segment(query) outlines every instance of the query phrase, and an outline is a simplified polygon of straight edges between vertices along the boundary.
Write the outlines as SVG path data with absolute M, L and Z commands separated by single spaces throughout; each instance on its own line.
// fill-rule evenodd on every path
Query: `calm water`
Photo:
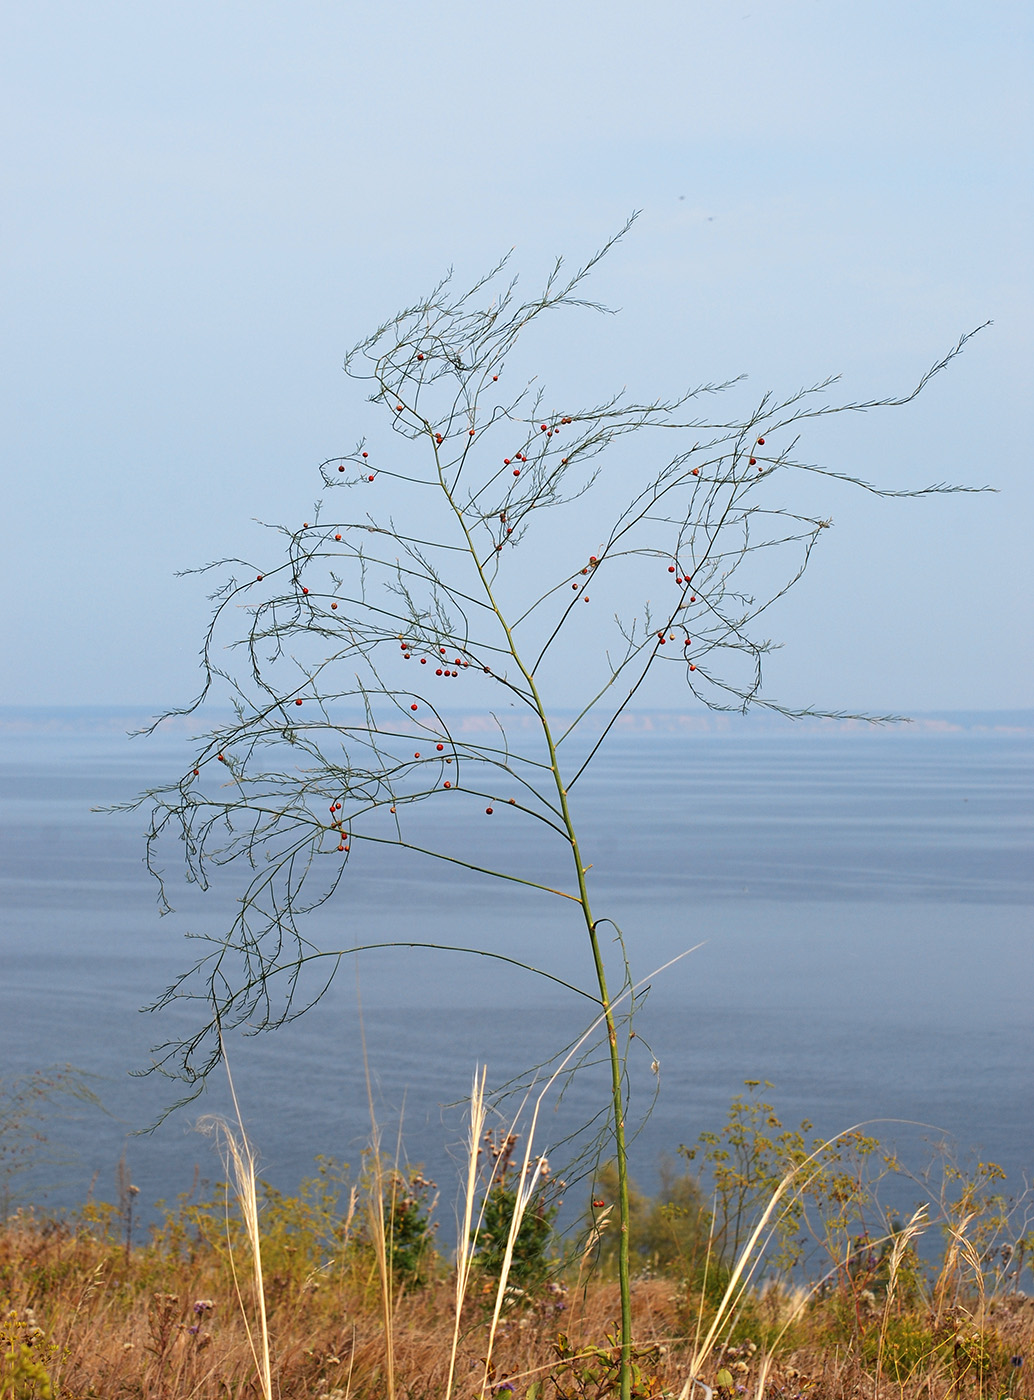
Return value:
M 962 1149 L 1003 1163 L 1013 1184 L 1034 1168 L 1034 958 L 1031 911 L 1034 900 L 1034 736 L 1027 734 L 886 735 L 763 734 L 624 736 L 603 753 L 576 792 L 597 911 L 622 925 L 636 978 L 692 947 L 697 950 L 655 978 L 638 1019 L 631 1074 L 637 1104 L 658 1101 L 635 1149 L 637 1174 L 649 1186 L 659 1155 L 715 1126 L 745 1078 L 767 1079 L 785 1122 L 809 1119 L 829 1133 L 866 1119 L 919 1120 L 926 1129 L 891 1123 L 877 1130 L 921 1161 L 925 1142 L 950 1134 Z M 129 744 L 117 734 L 0 732 L 0 1074 L 68 1061 L 91 1073 L 110 1114 L 79 1113 L 52 1125 L 68 1161 L 36 1177 L 58 1203 L 80 1200 L 94 1175 L 108 1197 L 122 1146 L 145 1203 L 189 1189 L 195 1173 L 220 1175 L 209 1145 L 191 1128 L 199 1112 L 226 1104 L 221 1083 L 149 1137 L 128 1137 L 176 1097 L 174 1085 L 127 1074 L 149 1062 L 149 1047 L 191 1024 L 186 1007 L 157 1017 L 137 1011 L 188 965 L 193 946 L 182 935 L 223 928 L 233 893 L 183 891 L 174 916 L 158 918 L 154 888 L 142 866 L 141 818 L 90 813 L 178 771 L 184 752 L 171 738 Z M 585 1025 L 584 1004 L 577 996 L 486 959 L 398 950 L 348 959 L 326 1001 L 288 1030 L 231 1046 L 238 1088 L 269 1177 L 292 1188 L 321 1152 L 356 1162 L 369 1128 L 356 995 L 361 994 L 369 1063 L 382 1118 L 404 1114 L 407 1153 L 428 1165 L 451 1201 L 461 1099 L 479 1062 L 495 1083 L 553 1054 Z M 311 918 L 310 935 L 324 948 L 405 937 L 493 948 L 585 986 L 589 968 L 573 907 L 438 864 L 385 853 L 355 859 L 340 898 Z M 433 811 L 434 834 L 469 859 L 504 852 L 515 867 L 566 883 L 563 860 L 516 821 L 497 822 L 459 801 Z M 549 1146 L 600 1108 L 604 1084 L 591 1068 L 546 1115 L 540 1141 Z

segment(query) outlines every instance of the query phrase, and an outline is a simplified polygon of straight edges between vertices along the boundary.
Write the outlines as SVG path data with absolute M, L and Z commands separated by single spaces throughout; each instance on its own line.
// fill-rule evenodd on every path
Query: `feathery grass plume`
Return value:
M 227 1239 L 235 1289 L 264 1400 L 274 1400 L 265 1289 L 263 1276 L 256 1162 L 255 1154 L 245 1129 L 224 1046 L 223 1057 L 237 1124 L 237 1131 L 223 1118 L 217 1115 L 207 1115 L 198 1121 L 198 1129 L 213 1136 L 221 1152 L 225 1168 L 232 1181 L 250 1247 L 255 1304 L 258 1314 L 258 1338 L 256 1342 L 239 1282 L 229 1228 L 227 1194 Z
M 478 1156 L 486 1119 L 485 1090 L 487 1066 L 474 1075 L 471 1092 L 468 1127 L 466 1170 L 463 1186 L 463 1209 L 459 1224 L 456 1259 L 454 1305 L 455 1315 L 444 1400 L 451 1400 L 460 1336 L 462 1313 L 470 1276 L 475 1244 L 473 1237 L 473 1226 L 478 1176 Z

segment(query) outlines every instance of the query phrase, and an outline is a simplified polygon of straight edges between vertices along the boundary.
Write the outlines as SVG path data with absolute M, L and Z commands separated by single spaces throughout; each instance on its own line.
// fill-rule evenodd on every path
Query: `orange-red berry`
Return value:
M 302 698 L 297 698 L 295 701 L 296 706 L 300 706 L 304 703 L 303 702 Z
M 437 751 L 441 751 L 444 749 L 444 745 L 440 743 L 439 742 L 436 746 Z
M 485 810 L 487 815 L 492 815 L 493 813 L 493 808 L 488 806 Z
M 337 610 L 338 606 L 337 602 L 332 602 L 331 605 L 331 609 L 333 610 Z
M 411 710 L 415 712 L 418 708 L 418 707 L 416 703 L 412 703 L 414 704 L 411 704 Z
M 676 571 L 675 566 L 668 566 L 668 572 L 671 573 L 675 573 Z
M 335 538 L 335 541 L 339 542 L 343 539 L 342 538 L 341 534 L 336 534 L 334 538 Z
M 447 780 L 443 783 L 444 788 L 451 788 L 451 781 Z

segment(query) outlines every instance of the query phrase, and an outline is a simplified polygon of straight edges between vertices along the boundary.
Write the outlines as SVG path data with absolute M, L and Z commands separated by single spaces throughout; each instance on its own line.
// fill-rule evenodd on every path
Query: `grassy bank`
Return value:
M 179 1199 L 143 1243 L 132 1239 L 132 1187 L 117 1206 L 91 1203 L 74 1218 L 52 1221 L 22 1210 L 0 1230 L 1 1400 L 145 1397 L 149 1400 L 276 1395 L 286 1400 L 503 1396 L 503 1400 L 600 1400 L 617 1392 L 619 1296 L 614 1276 L 613 1171 L 605 1167 L 576 1190 L 588 1192 L 582 1229 L 565 1240 L 553 1234 L 556 1196 L 563 1188 L 540 1163 L 523 1196 L 519 1146 L 482 1135 L 480 1184 L 470 1177 L 471 1247 L 460 1263 L 437 1244 L 435 1184 L 369 1154 L 354 1179 L 327 1160 L 295 1196 L 285 1196 L 238 1164 L 234 1187 Z M 967 1175 L 948 1159 L 921 1180 L 927 1197 L 906 1222 L 879 1210 L 879 1185 L 902 1164 L 857 1131 L 819 1146 L 785 1129 L 753 1088 L 733 1105 L 727 1124 L 663 1172 L 659 1196 L 633 1195 L 631 1247 L 635 1270 L 636 1396 L 707 1399 L 703 1383 L 723 1399 L 881 1396 L 1029 1398 L 1034 1300 L 1026 1296 L 1031 1243 L 1022 1206 L 1006 1198 L 999 1170 L 984 1162 Z

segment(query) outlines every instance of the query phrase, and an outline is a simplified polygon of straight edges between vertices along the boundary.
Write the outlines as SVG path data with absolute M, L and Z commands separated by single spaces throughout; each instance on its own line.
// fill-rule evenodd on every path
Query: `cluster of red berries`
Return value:
M 413 658 L 413 654 L 410 644 L 404 640 L 400 641 L 400 650 L 407 661 Z M 438 667 L 435 672 L 437 676 L 445 676 L 458 677 L 458 671 L 449 669 L 445 667 Z M 469 662 L 457 657 L 452 664 L 456 667 L 469 669 Z M 420 664 L 427 665 L 428 657 L 419 657 Z M 446 649 L 440 646 L 439 651 L 442 656 L 446 655 Z

